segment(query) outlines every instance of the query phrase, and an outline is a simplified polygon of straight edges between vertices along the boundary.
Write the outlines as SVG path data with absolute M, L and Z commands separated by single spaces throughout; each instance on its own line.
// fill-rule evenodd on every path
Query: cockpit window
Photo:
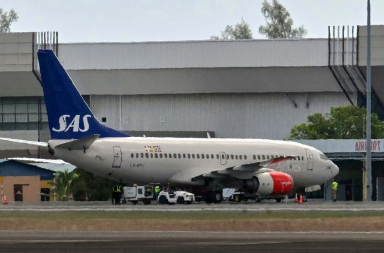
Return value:
M 328 157 L 326 155 L 322 154 L 320 154 L 320 158 L 323 160 L 328 160 Z

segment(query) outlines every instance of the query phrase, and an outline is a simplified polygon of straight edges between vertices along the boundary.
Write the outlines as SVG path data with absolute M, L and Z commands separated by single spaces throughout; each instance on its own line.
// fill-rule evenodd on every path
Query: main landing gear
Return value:
M 223 199 L 222 194 L 222 190 L 217 190 L 215 191 L 208 191 L 205 196 L 205 202 L 208 203 L 221 203 Z

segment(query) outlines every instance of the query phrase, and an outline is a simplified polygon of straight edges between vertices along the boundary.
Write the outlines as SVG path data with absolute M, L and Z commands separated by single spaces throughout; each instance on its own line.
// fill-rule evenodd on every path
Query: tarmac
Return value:
M 0 252 L 130 252 L 181 252 L 185 253 L 194 252 L 291 252 L 299 253 L 304 252 L 383 252 L 384 244 L 384 232 L 288 232 L 186 232 L 176 231 L 172 232 L 156 231 L 140 232 L 136 231 L 20 231 L 0 230 Z M 141 203 L 134 205 L 130 203 L 122 205 L 113 205 L 109 202 L 45 202 L 31 203 L 25 202 L 10 202 L 6 205 L 0 205 L 0 212 L 36 212 L 95 211 L 111 212 L 119 211 L 123 212 L 146 211 L 185 212 L 213 211 L 240 212 L 245 210 L 251 212 L 264 212 L 268 211 L 281 212 L 311 212 L 315 211 L 330 212 L 356 212 L 361 211 L 380 212 L 384 211 L 384 202 L 336 202 L 313 200 L 300 204 L 289 201 L 278 203 L 269 200 L 259 203 L 252 202 L 242 203 L 230 203 L 226 202 L 219 204 L 194 203 L 190 205 L 162 205 L 154 203 L 147 205 Z
M 74 211 L 80 211 L 129 212 L 140 211 L 173 212 L 188 212 L 211 211 L 231 211 L 236 212 L 240 211 L 259 212 L 273 211 L 276 212 L 310 212 L 314 211 L 331 212 L 359 212 L 363 211 L 380 212 L 384 211 L 384 202 L 380 201 L 370 202 L 338 201 L 339 202 L 313 200 L 300 204 L 294 202 L 290 200 L 286 202 L 277 203 L 272 200 L 268 200 L 260 203 L 251 202 L 243 203 L 231 203 L 225 202 L 218 204 L 194 203 L 190 205 L 162 205 L 152 202 L 149 206 L 142 203 L 135 205 L 131 203 L 118 205 L 112 205 L 110 201 L 96 202 L 73 202 L 75 201 L 63 202 L 10 202 L 6 205 L 0 205 L 0 212 L 51 212 Z
M 71 232 L 59 231 L 55 232 L 37 231 L 0 231 L 0 252 L 26 252 L 30 253 L 59 252 L 134 252 L 167 252 L 171 253 L 178 252 L 188 253 L 193 252 L 285 252 L 293 252 L 297 253 L 306 252 L 382 252 L 384 245 L 384 233 L 355 233 L 345 232 L 323 233 L 313 232 L 299 233 L 285 232 L 281 233 L 229 232 L 160 232 L 156 231 L 148 232 L 105 232 L 89 231 Z

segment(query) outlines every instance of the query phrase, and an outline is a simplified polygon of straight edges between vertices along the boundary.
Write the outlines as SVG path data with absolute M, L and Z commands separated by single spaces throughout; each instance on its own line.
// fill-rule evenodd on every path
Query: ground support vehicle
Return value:
M 170 191 L 166 190 L 168 191 L 161 191 L 159 194 L 158 198 L 158 202 L 161 204 L 183 204 L 185 203 L 190 204 L 195 201 L 195 195 L 191 193 L 184 191 Z
M 128 201 L 136 205 L 139 201 L 141 201 L 146 205 L 150 204 L 152 199 L 153 199 L 153 186 L 135 186 L 133 187 L 124 187 L 123 189 L 124 193 L 123 194 L 123 200 Z

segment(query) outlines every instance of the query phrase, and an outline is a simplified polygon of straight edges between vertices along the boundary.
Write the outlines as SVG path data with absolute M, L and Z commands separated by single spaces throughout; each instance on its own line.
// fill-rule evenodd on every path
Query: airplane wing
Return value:
M 240 179 L 248 179 L 253 177 L 256 173 L 260 173 L 270 171 L 274 171 L 273 169 L 265 168 L 267 166 L 272 164 L 276 164 L 281 162 L 289 160 L 296 156 L 281 156 L 254 163 L 250 163 L 226 168 L 221 170 L 217 170 L 206 172 L 208 168 L 197 168 L 194 170 L 188 170 L 178 173 L 171 178 L 171 181 L 176 182 L 185 182 L 196 181 L 208 178 L 213 179 L 235 178 Z
M 47 147 L 48 145 L 49 144 L 45 142 L 31 141 L 18 139 L 6 138 L 0 137 L 0 140 L 11 142 L 23 144 L 33 145 L 36 146 Z
M 250 175 L 254 175 L 256 171 L 257 172 L 273 171 L 272 169 L 268 169 L 264 167 L 272 164 L 276 164 L 294 158 L 294 156 L 281 156 L 279 157 L 278 157 L 254 163 L 250 163 L 227 168 L 222 170 L 214 171 L 205 174 L 199 175 L 203 177 L 214 178 L 223 178 L 223 176 L 228 176 L 238 178 L 247 178 L 249 174 Z

